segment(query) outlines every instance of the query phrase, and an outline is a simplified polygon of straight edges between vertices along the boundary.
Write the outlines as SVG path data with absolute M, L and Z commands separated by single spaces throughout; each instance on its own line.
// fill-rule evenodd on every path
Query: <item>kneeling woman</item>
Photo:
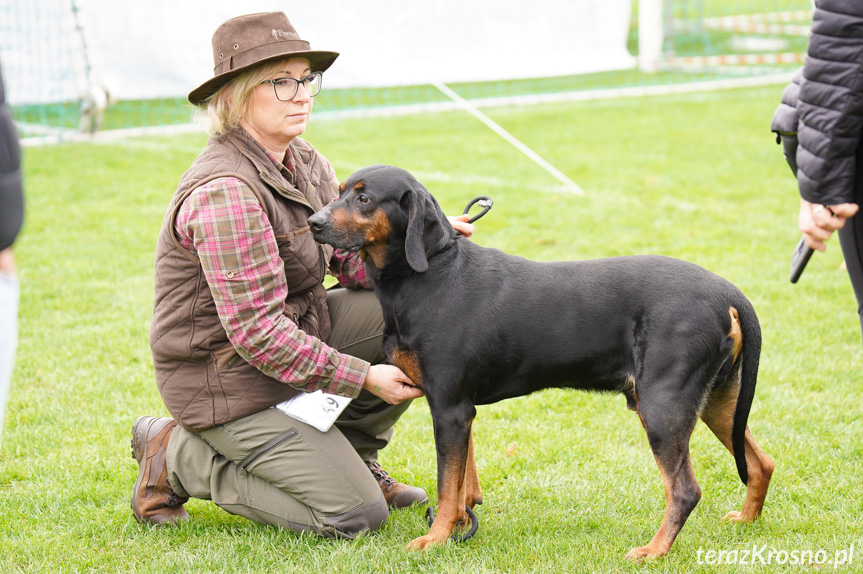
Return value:
M 422 394 L 399 368 L 379 363 L 383 324 L 381 311 L 359 258 L 313 242 L 306 218 L 338 196 L 338 184 L 329 162 L 299 135 L 304 133 L 323 73 L 339 54 L 310 50 L 281 11 L 237 17 L 219 27 L 213 37 L 215 75 L 188 96 L 209 122 L 210 142 L 182 178 L 167 211 L 158 240 L 155 267 L 155 303 L 150 338 L 158 387 L 172 418 L 140 417 L 133 426 L 133 453 L 140 466 L 130 505 L 139 522 L 172 523 L 189 518 L 183 506 L 188 497 L 210 499 L 227 511 L 259 522 L 329 536 L 352 537 L 383 525 L 389 507 L 402 507 L 427 500 L 424 490 L 398 483 L 377 463 L 378 451 L 387 445 L 395 422 L 413 400 Z M 354 398 L 332 427 L 325 432 L 291 417 L 274 407 L 301 393 L 317 391 Z M 344 288 L 326 290 L 321 283 L 328 269 Z M 453 219 L 459 231 L 469 236 L 473 226 Z

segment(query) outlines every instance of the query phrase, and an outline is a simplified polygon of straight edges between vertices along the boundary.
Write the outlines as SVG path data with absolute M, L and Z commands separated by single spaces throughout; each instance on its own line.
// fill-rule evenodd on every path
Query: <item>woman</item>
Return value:
M 378 451 L 390 440 L 394 423 L 420 391 L 399 368 L 379 363 L 383 323 L 380 309 L 362 266 L 356 254 L 338 253 L 313 241 L 306 218 L 336 198 L 338 184 L 329 162 L 302 138 L 323 73 L 339 54 L 310 50 L 281 11 L 236 17 L 218 28 L 213 37 L 215 75 L 188 95 L 207 121 L 212 138 L 180 182 L 163 223 L 156 252 L 155 304 L 150 338 L 157 382 L 163 399 L 174 419 L 142 417 L 134 423 L 132 447 L 140 468 L 131 503 L 137 521 L 160 524 L 188 519 L 183 503 L 190 497 L 210 499 L 227 511 L 259 522 L 334 537 L 349 537 L 381 527 L 387 516 L 387 506 L 402 507 L 428 499 L 422 489 L 397 483 L 376 462 Z M 329 430 L 322 431 L 273 408 L 302 393 L 318 390 L 354 399 Z M 321 284 L 328 267 L 344 288 L 327 291 Z M 469 236 L 473 227 L 458 220 L 453 224 Z
M 863 4 L 857 0 L 818 0 L 815 8 L 807 58 L 804 66 L 784 92 L 781 104 L 774 113 L 772 129 L 784 140 L 785 154 L 797 178 L 800 194 L 798 226 L 808 246 L 821 252 L 826 249 L 826 241 L 837 231 L 848 271 L 857 300 L 860 323 L 863 330 L 863 221 L 857 213 L 863 197 L 863 37 Z

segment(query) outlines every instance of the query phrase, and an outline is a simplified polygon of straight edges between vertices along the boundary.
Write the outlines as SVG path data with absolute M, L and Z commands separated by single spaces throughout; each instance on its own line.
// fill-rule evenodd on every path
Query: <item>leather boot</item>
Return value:
M 169 438 L 177 423 L 173 419 L 142 416 L 137 419 L 132 428 L 132 455 L 139 464 L 138 478 L 134 485 L 131 500 L 131 508 L 138 523 L 147 523 L 156 525 L 171 524 L 189 519 L 189 515 L 183 507 L 188 498 L 178 496 L 168 482 L 168 474 L 166 461 Z
M 397 482 L 381 466 L 377 461 L 368 465 L 368 467 L 379 484 L 387 503 L 390 508 L 407 508 L 413 504 L 426 503 L 428 499 L 426 492 L 421 488 L 407 485 Z

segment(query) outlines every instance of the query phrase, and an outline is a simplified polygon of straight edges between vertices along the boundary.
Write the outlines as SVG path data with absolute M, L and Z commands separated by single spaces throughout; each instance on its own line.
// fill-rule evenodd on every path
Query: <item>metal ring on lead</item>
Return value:
M 493 200 L 487 196 L 478 196 L 470 201 L 465 208 L 463 214 L 465 215 L 469 213 L 470 209 L 473 205 L 478 203 L 484 209 L 479 214 L 470 219 L 467 223 L 472 223 L 484 216 L 493 206 Z

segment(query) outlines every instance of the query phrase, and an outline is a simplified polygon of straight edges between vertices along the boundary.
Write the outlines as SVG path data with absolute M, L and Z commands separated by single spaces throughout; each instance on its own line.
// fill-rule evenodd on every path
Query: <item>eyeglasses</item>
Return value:
M 309 96 L 314 97 L 320 92 L 322 83 L 322 72 L 314 72 L 303 78 L 298 79 L 287 77 L 263 81 L 261 84 L 265 84 L 269 83 L 273 85 L 275 94 L 278 100 L 285 102 L 290 101 L 295 97 L 298 92 L 300 84 L 302 84 Z

